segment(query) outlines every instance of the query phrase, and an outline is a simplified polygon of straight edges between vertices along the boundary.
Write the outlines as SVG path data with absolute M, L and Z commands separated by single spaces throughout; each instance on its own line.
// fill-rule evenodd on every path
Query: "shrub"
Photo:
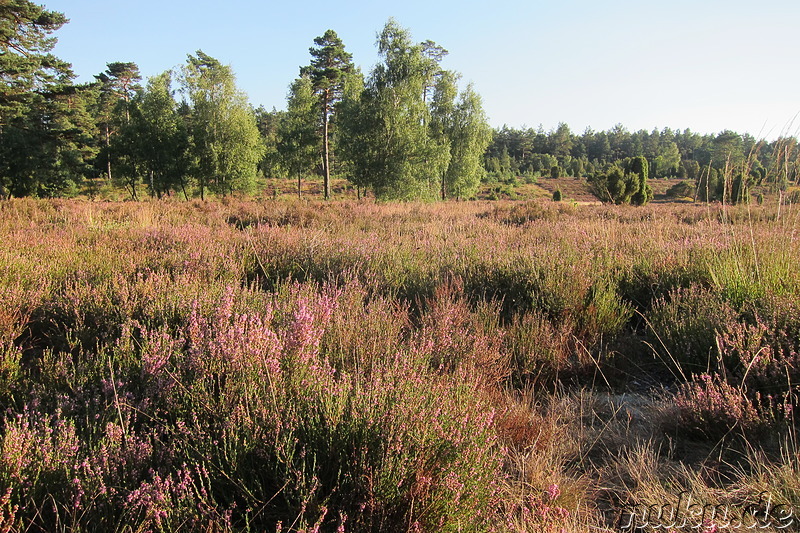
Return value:
M 569 357 L 570 353 L 571 329 L 568 324 L 554 325 L 541 313 L 535 310 L 516 315 L 510 324 L 504 339 L 505 350 L 511 355 L 511 379 L 513 384 L 522 388 L 530 384 L 549 384 L 556 380 L 561 372 L 569 369 L 570 361 Z
M 667 400 L 673 403 L 678 415 L 674 421 L 675 429 L 693 436 L 716 440 L 735 435 L 756 438 L 770 427 L 784 423 L 791 410 L 786 403 L 775 405 L 771 397 L 762 399 L 761 395 L 757 393 L 754 398 L 749 398 L 742 388 L 733 386 L 718 375 L 702 374 L 681 385 L 674 399 Z
M 695 186 L 693 183 L 686 181 L 681 181 L 670 187 L 666 192 L 666 196 L 672 198 L 693 198 L 695 194 Z
M 738 323 L 738 313 L 715 292 L 697 285 L 693 285 L 685 289 L 678 288 L 671 291 L 667 297 L 657 298 L 648 317 L 651 328 L 651 342 L 661 356 L 664 363 L 677 375 L 688 375 L 692 373 L 707 371 L 717 367 L 717 332 L 725 331 L 734 324 Z
M 595 196 L 603 202 L 608 202 L 616 204 L 625 204 L 644 205 L 652 200 L 652 190 L 647 182 L 648 178 L 648 167 L 647 160 L 641 156 L 624 160 L 621 165 L 614 164 L 607 168 L 605 172 L 596 174 L 589 180 L 590 189 Z
M 777 395 L 790 393 L 800 386 L 800 306 L 794 298 L 773 296 L 758 302 L 754 302 L 752 311 L 740 322 L 719 333 L 717 340 L 722 360 L 735 362 L 735 378 L 750 390 Z

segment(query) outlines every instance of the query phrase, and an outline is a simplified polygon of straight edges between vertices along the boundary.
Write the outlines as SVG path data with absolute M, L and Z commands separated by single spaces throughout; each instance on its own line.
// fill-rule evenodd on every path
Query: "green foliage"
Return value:
M 324 35 L 314 39 L 315 46 L 309 50 L 312 57 L 311 64 L 301 69 L 301 74 L 308 76 L 321 111 L 322 137 L 322 152 L 323 194 L 325 199 L 329 199 L 331 192 L 330 180 L 331 176 L 330 152 L 331 130 L 331 120 L 337 104 L 341 99 L 344 90 L 345 78 L 354 71 L 351 54 L 347 53 L 341 40 L 334 30 L 327 30 Z
M 659 298 L 653 305 L 652 312 L 649 316 L 653 344 L 665 363 L 675 374 L 687 377 L 694 373 L 705 372 L 711 369 L 722 370 L 717 368 L 716 333 L 722 331 L 730 324 L 736 321 L 737 313 L 718 293 L 705 289 L 698 285 L 693 285 L 685 289 L 674 289 L 667 297 Z
M 450 147 L 450 158 L 442 180 L 442 195 L 444 199 L 447 195 L 457 198 L 467 198 L 474 195 L 485 173 L 482 163 L 482 158 L 490 141 L 491 135 L 486 116 L 482 108 L 481 99 L 470 84 L 460 96 L 458 101 L 453 109 L 449 127 L 446 133 Z
M 346 121 L 347 128 L 342 134 L 350 162 L 357 179 L 366 179 L 378 197 L 399 199 L 432 198 L 438 189 L 439 179 L 447 165 L 449 154 L 448 145 L 440 138 L 430 136 L 431 111 L 425 100 L 425 95 L 439 69 L 436 60 L 426 55 L 423 45 L 413 44 L 409 32 L 390 19 L 378 37 L 378 50 L 383 59 L 373 70 L 359 98 L 352 98 L 348 107 L 354 116 Z M 352 150 L 361 150 L 356 156 Z
M 696 192 L 696 189 L 694 183 L 687 181 L 681 181 L 672 186 L 666 191 L 666 195 L 671 198 L 693 198 Z
M 557 188 L 553 193 L 552 198 L 553 201 L 558 202 L 562 201 L 563 198 L 561 189 Z
M 133 160 L 136 156 L 137 146 L 136 131 L 124 131 L 130 128 L 132 99 L 142 91 L 138 82 L 141 78 L 137 64 L 128 62 L 107 63 L 107 70 L 95 76 L 99 96 L 93 111 L 98 130 L 98 143 L 101 147 L 95 163 L 96 168 L 101 169 L 108 182 L 116 181 L 129 190 L 133 199 L 137 199 L 137 186 L 142 179 Z M 122 175 L 117 176 L 112 168 L 118 165 Z
M 257 128 L 252 110 L 246 100 L 246 96 L 236 88 L 232 69 L 198 50 L 195 56 L 189 55 L 183 70 L 182 83 L 192 105 L 190 121 L 192 142 L 192 152 L 196 162 L 195 173 L 201 197 L 204 198 L 206 189 L 221 195 L 250 190 L 253 186 L 257 167 L 265 151 Z
M 61 13 L 49 10 L 28 0 L 6 0 L 0 6 L 0 70 L 4 74 L 0 78 L 0 125 L 6 126 L 13 119 L 22 117 L 38 105 L 36 101 L 38 96 L 52 88 L 67 84 L 72 77 L 69 64 L 50 54 L 57 40 L 49 35 L 67 23 L 66 17 Z
M 268 112 L 263 106 L 259 106 L 254 112 L 256 119 L 256 123 L 261 136 L 265 151 L 263 159 L 259 164 L 259 170 L 261 175 L 265 177 L 271 177 L 279 173 L 281 164 L 280 157 L 277 146 L 279 135 L 280 124 L 283 119 L 283 113 L 274 109 Z
M 621 165 L 612 165 L 603 173 L 596 175 L 589 180 L 589 184 L 593 193 L 600 201 L 618 204 L 625 204 L 644 205 L 652 199 L 652 190 L 647 182 L 649 166 L 646 159 L 640 156 L 624 160 Z
M 149 79 L 146 89 L 136 102 L 135 112 L 131 116 L 130 127 L 134 134 L 135 150 L 139 163 L 138 167 L 143 175 L 147 176 L 151 193 L 159 198 L 174 191 L 180 191 L 187 197 L 187 178 L 190 166 L 189 137 L 186 125 L 178 110 L 178 106 L 173 97 L 171 85 L 171 72 L 166 72 Z
M 93 142 L 94 124 L 88 110 L 95 95 L 92 87 L 63 85 L 58 87 L 50 87 L 46 94 L 40 94 L 30 101 L 32 107 L 23 115 L 15 117 L 0 129 L 0 183 L 14 196 L 35 196 L 46 197 L 74 195 L 84 176 L 91 172 L 91 163 L 96 151 Z
M 0 187 L 12 196 L 55 196 L 75 194 L 85 174 L 89 173 L 89 168 L 96 151 L 93 145 L 94 128 L 89 111 L 97 94 L 91 87 L 71 85 L 73 76 L 69 64 L 50 54 L 56 40 L 50 35 L 68 21 L 63 14 L 48 10 L 27 0 L 9 0 L 0 5 L 0 109 Z
M 728 131 L 715 135 L 701 135 L 688 130 L 681 131 L 668 129 L 630 132 L 619 124 L 608 131 L 598 132 L 588 129 L 581 135 L 573 135 L 566 125 L 561 124 L 556 128 L 547 132 L 542 128 L 513 129 L 506 126 L 496 129 L 485 157 L 486 170 L 491 173 L 514 172 L 524 175 L 530 172 L 539 172 L 546 176 L 554 165 L 558 165 L 574 176 L 598 174 L 597 170 L 614 164 L 626 168 L 626 160 L 637 157 L 645 157 L 649 166 L 648 178 L 678 177 L 698 183 L 698 191 L 706 188 L 700 181 L 709 178 L 709 198 L 721 200 L 724 192 L 716 192 L 717 177 L 711 170 L 728 178 L 726 202 L 732 202 L 731 179 L 740 173 L 748 176 L 757 184 L 785 190 L 786 184 L 797 177 L 798 144 L 793 138 L 780 138 L 770 143 L 758 142 L 750 136 Z
M 306 75 L 294 81 L 290 89 L 288 100 L 288 108 L 278 126 L 277 139 L 277 149 L 281 159 L 282 165 L 286 172 L 297 179 L 298 198 L 301 194 L 301 184 L 302 176 L 313 169 L 317 161 L 318 132 L 317 123 L 317 100 L 313 93 L 313 87 L 311 81 Z

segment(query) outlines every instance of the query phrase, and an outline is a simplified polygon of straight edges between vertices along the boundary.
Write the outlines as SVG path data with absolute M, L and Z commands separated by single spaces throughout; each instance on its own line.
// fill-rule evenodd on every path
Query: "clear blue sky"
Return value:
M 50 9 L 64 12 L 71 21 L 58 32 L 57 56 L 72 63 L 80 81 L 88 81 L 112 61 L 135 61 L 145 78 L 182 64 L 197 48 L 233 67 L 239 85 L 255 106 L 284 108 L 288 85 L 310 58 L 308 51 L 314 38 L 330 28 L 337 32 L 365 74 L 377 63 L 376 34 L 391 16 L 411 31 L 416 41 L 433 40 L 451 51 L 442 66 L 458 71 L 481 93 L 492 126 L 542 126 L 548 131 L 564 121 L 578 134 L 588 127 L 603 131 L 619 123 L 631 130 L 671 127 L 711 134 L 726 129 L 768 138 L 800 130 L 800 0 L 545 0 L 467 0 L 371 2 L 360 0 L 329 1 L 177 0 L 40 0 Z

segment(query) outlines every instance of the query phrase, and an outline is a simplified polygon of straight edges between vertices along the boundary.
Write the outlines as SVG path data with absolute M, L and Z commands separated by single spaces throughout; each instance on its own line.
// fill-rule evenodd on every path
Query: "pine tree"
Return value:
M 49 35 L 68 22 L 63 14 L 48 10 L 27 0 L 5 0 L 0 3 L 0 186 L 8 195 L 23 196 L 27 195 L 48 196 L 74 193 L 95 154 L 93 139 L 94 127 L 88 111 L 97 95 L 90 86 L 73 86 L 71 66 L 50 53 L 57 39 Z
M 104 160 L 106 175 L 109 182 L 113 180 L 112 163 L 112 137 L 117 133 L 119 129 L 130 121 L 130 113 L 129 106 L 132 98 L 141 87 L 138 83 L 141 79 L 138 66 L 131 62 L 115 62 L 107 64 L 107 70 L 95 76 L 100 92 L 94 112 L 99 129 L 103 138 L 101 142 L 104 146 L 100 156 Z
M 322 135 L 322 156 L 323 190 L 324 198 L 329 199 L 331 192 L 331 156 L 331 117 L 334 112 L 336 104 L 341 100 L 346 76 L 354 70 L 350 54 L 345 51 L 344 45 L 334 30 L 327 30 L 323 36 L 314 39 L 315 47 L 308 49 L 312 57 L 311 65 L 301 69 L 301 73 L 310 79 L 313 91 L 317 98 L 321 115 Z
M 49 35 L 63 26 L 68 21 L 62 13 L 50 11 L 27 0 L 4 0 L 0 5 L 0 97 L 0 127 L 6 126 L 15 118 L 23 116 L 36 104 L 37 96 L 55 87 L 69 83 L 73 77 L 70 65 L 50 54 L 57 40 Z

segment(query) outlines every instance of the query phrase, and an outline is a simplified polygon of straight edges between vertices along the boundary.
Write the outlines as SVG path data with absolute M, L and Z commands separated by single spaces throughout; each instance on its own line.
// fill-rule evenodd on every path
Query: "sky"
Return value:
M 366 75 L 378 61 L 375 37 L 391 16 L 418 41 L 432 40 L 450 51 L 441 66 L 461 73 L 463 83 L 471 82 L 482 97 L 491 126 L 556 128 L 563 121 L 577 134 L 588 128 L 605 131 L 620 123 L 631 131 L 670 128 L 713 134 L 727 129 L 771 140 L 780 135 L 797 135 L 800 125 L 800 0 L 493 0 L 407 0 L 391 2 L 356 0 L 329 1 L 313 0 L 37 0 L 51 10 L 63 12 L 71 21 L 54 34 L 59 39 L 54 54 L 72 64 L 80 82 L 90 81 L 112 61 L 135 61 L 145 78 L 182 65 L 198 48 L 233 68 L 239 86 L 255 107 L 284 109 L 289 84 L 310 61 L 309 46 L 328 29 L 335 30 Z

